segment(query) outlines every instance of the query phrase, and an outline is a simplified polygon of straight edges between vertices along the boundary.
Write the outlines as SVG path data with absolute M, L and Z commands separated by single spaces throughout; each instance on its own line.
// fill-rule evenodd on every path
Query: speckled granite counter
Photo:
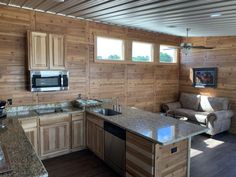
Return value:
M 13 119 L 8 119 L 4 121 L 7 126 L 7 130 L 3 131 L 0 132 L 0 140 L 1 144 L 4 144 L 8 152 L 9 158 L 11 163 L 12 171 L 7 173 L 1 174 L 0 173 L 0 177 L 46 177 L 49 175 L 48 174 L 42 163 L 38 157 L 29 141 L 24 132 L 21 126 L 18 121 L 19 120 Z
M 22 106 L 20 107 L 15 107 L 7 112 L 7 118 L 5 121 L 8 127 L 6 131 L 0 132 L 0 142 L 5 145 L 8 152 L 12 168 L 11 172 L 0 174 L 0 177 L 47 177 L 48 175 L 46 170 L 41 161 L 34 150 L 27 137 L 22 127 L 18 121 L 18 119 L 30 119 L 34 118 L 38 119 L 40 115 L 36 113 L 36 109 L 42 109 L 49 108 L 46 106 Z M 54 114 L 76 114 L 85 111 L 79 108 L 69 107 L 62 107 L 63 112 L 53 113 Z
M 153 113 L 133 108 L 123 107 L 120 115 L 110 116 L 104 116 L 98 113 L 97 114 L 98 109 L 94 109 L 86 110 L 90 113 L 100 117 L 132 132 L 142 136 L 150 140 L 158 143 L 162 145 L 172 144 L 173 143 L 207 131 L 207 128 L 187 122 L 162 115 L 157 113 Z

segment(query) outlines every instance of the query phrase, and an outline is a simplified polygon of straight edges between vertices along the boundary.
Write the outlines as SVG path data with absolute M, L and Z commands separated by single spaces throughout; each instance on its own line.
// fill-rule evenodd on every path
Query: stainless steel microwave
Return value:
M 68 90 L 69 88 L 69 71 L 65 70 L 56 70 L 58 71 L 49 70 L 37 71 L 31 70 L 30 73 L 30 91 L 33 92 L 42 92 L 57 91 Z

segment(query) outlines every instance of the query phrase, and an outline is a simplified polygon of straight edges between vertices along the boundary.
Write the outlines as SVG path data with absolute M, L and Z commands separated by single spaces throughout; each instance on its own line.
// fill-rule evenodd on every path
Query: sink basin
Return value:
M 119 112 L 115 111 L 111 109 L 100 109 L 98 110 L 94 112 L 96 112 L 103 115 L 108 116 L 112 116 L 122 114 Z

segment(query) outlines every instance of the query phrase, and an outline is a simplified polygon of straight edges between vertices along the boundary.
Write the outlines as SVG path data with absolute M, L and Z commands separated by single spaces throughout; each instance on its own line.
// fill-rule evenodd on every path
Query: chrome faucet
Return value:
M 118 104 L 119 101 L 117 100 L 119 100 L 118 97 L 114 98 L 113 101 L 115 99 L 116 100 L 116 104 L 113 104 L 113 110 L 116 111 L 121 112 L 121 105 Z

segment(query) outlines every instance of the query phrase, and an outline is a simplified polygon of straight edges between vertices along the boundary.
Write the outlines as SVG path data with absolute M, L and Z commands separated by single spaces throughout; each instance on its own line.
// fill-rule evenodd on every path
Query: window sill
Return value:
M 142 62 L 130 61 L 124 60 L 120 61 L 116 60 L 99 60 L 95 59 L 94 62 L 94 63 L 98 63 L 111 64 L 120 64 L 135 65 L 172 65 L 174 66 L 180 64 L 178 63 L 166 63 L 152 62 L 154 61 L 150 62 Z

